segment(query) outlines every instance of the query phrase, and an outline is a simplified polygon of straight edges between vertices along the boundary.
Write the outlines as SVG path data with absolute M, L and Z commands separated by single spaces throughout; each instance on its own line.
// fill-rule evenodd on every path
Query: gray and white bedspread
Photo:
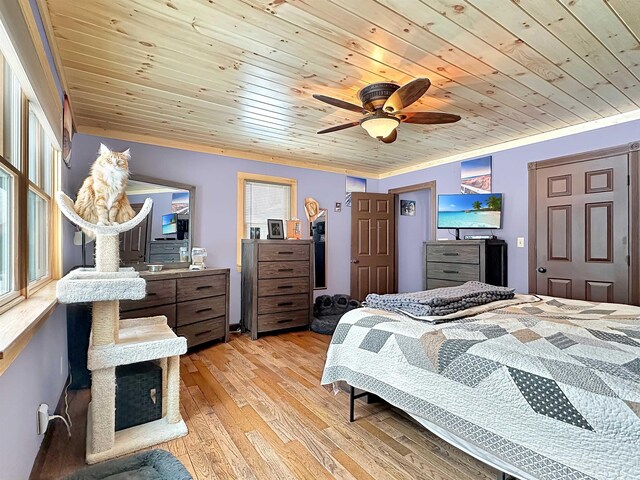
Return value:
M 460 310 L 486 304 L 495 301 L 509 299 L 514 297 L 514 288 L 500 287 L 476 281 L 470 281 L 458 286 L 441 288 L 424 291 L 408 293 L 378 295 L 380 294 L 368 294 L 363 304 L 368 307 L 391 311 L 400 310 L 414 316 L 436 316 L 450 314 Z
M 403 315 L 365 308 L 352 311 L 341 318 L 329 347 L 322 384 L 340 381 L 376 394 L 390 403 L 447 431 L 536 479 L 640 479 L 640 308 L 614 304 L 604 304 L 543 297 L 541 302 L 508 307 L 439 325 L 432 325 L 412 320 Z

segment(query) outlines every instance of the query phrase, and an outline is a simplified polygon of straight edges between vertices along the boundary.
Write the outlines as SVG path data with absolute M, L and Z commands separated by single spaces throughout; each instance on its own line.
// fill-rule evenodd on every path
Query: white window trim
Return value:
M 244 211 L 245 187 L 247 182 L 259 182 L 273 184 L 286 185 L 291 187 L 290 214 L 292 218 L 297 217 L 297 179 L 242 172 L 237 172 L 237 230 L 236 234 L 237 238 L 237 270 L 241 271 L 241 241 L 244 236 Z

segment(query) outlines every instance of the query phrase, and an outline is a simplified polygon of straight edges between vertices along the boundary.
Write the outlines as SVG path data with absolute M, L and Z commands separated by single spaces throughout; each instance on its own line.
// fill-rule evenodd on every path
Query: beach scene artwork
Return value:
M 482 228 L 497 229 L 501 228 L 502 194 L 454 194 L 450 195 L 440 195 L 438 209 L 438 228 Z
M 189 192 L 173 192 L 172 195 L 172 212 L 182 214 L 189 214 Z
M 466 194 L 474 194 L 491 193 L 492 189 L 492 157 L 489 156 L 461 162 L 461 193 Z
M 351 194 L 354 192 L 366 192 L 366 179 L 357 177 L 346 176 L 346 185 L 345 206 L 351 207 Z

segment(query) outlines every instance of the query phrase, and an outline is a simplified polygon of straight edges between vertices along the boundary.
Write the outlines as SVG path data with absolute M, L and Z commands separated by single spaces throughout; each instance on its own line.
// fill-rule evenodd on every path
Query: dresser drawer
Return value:
M 438 262 L 461 263 L 468 263 L 479 264 L 479 245 L 427 245 L 427 262 Z
M 226 312 L 226 295 L 219 296 L 183 302 L 177 304 L 177 324 L 181 327 L 190 324 L 217 317 L 224 316 Z
M 429 262 L 427 265 L 427 279 L 434 279 L 449 280 L 461 282 L 471 281 L 473 280 L 478 281 L 480 277 L 479 266 L 478 264 L 449 263 Z
M 458 286 L 463 284 L 464 282 L 459 281 L 445 280 L 428 278 L 426 288 L 428 290 L 439 288 L 452 287 Z
M 262 280 L 259 282 L 258 291 L 258 296 L 261 297 L 277 295 L 300 294 L 308 294 L 310 285 L 310 281 L 309 277 L 296 277 L 294 278 L 268 279 Z
M 274 245 L 260 244 L 258 250 L 258 261 L 274 261 L 293 260 L 308 261 L 310 256 L 310 245 L 306 244 L 303 245 L 295 244 L 288 245 L 279 243 Z
M 280 262 L 260 262 L 258 265 L 258 275 L 259 279 L 294 277 L 309 277 L 310 271 L 310 266 L 308 261 L 284 261 Z
M 225 335 L 225 318 L 217 318 L 185 326 L 181 326 L 177 328 L 177 335 L 186 337 L 188 348 L 212 340 L 223 338 Z
M 179 279 L 177 291 L 177 301 L 181 302 L 214 296 L 226 294 L 226 275 L 203 275 Z
M 306 326 L 309 322 L 309 309 L 304 310 L 298 310 L 294 311 L 263 315 L 258 315 L 258 333 L 260 333 L 292 327 Z
M 120 318 L 124 319 L 131 318 L 143 318 L 163 315 L 167 317 L 167 322 L 170 328 L 175 329 L 176 325 L 176 307 L 174 303 L 169 305 L 166 305 L 151 307 L 135 310 L 130 310 L 125 312 L 121 312 Z
M 133 301 L 129 300 L 120 302 L 120 307 L 121 311 L 135 310 L 148 307 L 175 303 L 176 299 L 176 280 L 155 280 L 155 281 L 146 281 L 146 294 L 145 299 Z
M 265 297 L 258 298 L 258 315 L 270 313 L 282 312 L 303 309 L 309 309 L 309 297 L 307 293 L 303 295 L 288 295 Z
M 162 241 L 155 242 L 150 242 L 150 253 L 164 254 L 167 253 L 174 253 L 179 254 L 181 247 L 187 246 L 186 242 L 184 243 L 165 243 Z

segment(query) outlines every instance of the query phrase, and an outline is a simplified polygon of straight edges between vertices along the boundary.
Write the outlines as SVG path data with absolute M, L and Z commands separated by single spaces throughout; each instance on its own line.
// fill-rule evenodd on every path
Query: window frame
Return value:
M 253 182 L 277 185 L 284 185 L 290 187 L 290 214 L 292 218 L 297 217 L 297 179 L 244 172 L 237 172 L 237 230 L 236 234 L 237 238 L 237 258 L 236 262 L 238 271 L 241 271 L 241 252 L 242 240 L 244 237 L 244 229 L 245 221 L 244 217 L 245 207 L 245 187 L 248 182 Z
M 12 207 L 11 257 L 14 259 L 10 268 L 13 281 L 13 290 L 0 297 L 0 315 L 34 294 L 52 280 L 61 276 L 60 259 L 61 261 L 60 215 L 52 195 L 60 186 L 61 155 L 56 145 L 47 145 L 46 128 L 41 117 L 38 113 L 38 102 L 29 100 L 21 85 L 20 92 L 20 122 L 19 129 L 20 137 L 18 166 L 14 165 L 0 154 L 0 167 L 12 177 Z M 47 271 L 46 275 L 29 283 L 29 263 L 28 196 L 30 190 L 47 202 Z M 32 110 L 42 132 L 35 135 L 39 141 L 36 147 L 37 156 L 42 152 L 43 145 L 52 149 L 50 158 L 51 164 L 48 172 L 50 177 L 48 181 L 51 191 L 51 195 L 29 179 L 29 142 L 30 138 L 29 117 Z M 3 61 L 8 61 L 4 56 Z

